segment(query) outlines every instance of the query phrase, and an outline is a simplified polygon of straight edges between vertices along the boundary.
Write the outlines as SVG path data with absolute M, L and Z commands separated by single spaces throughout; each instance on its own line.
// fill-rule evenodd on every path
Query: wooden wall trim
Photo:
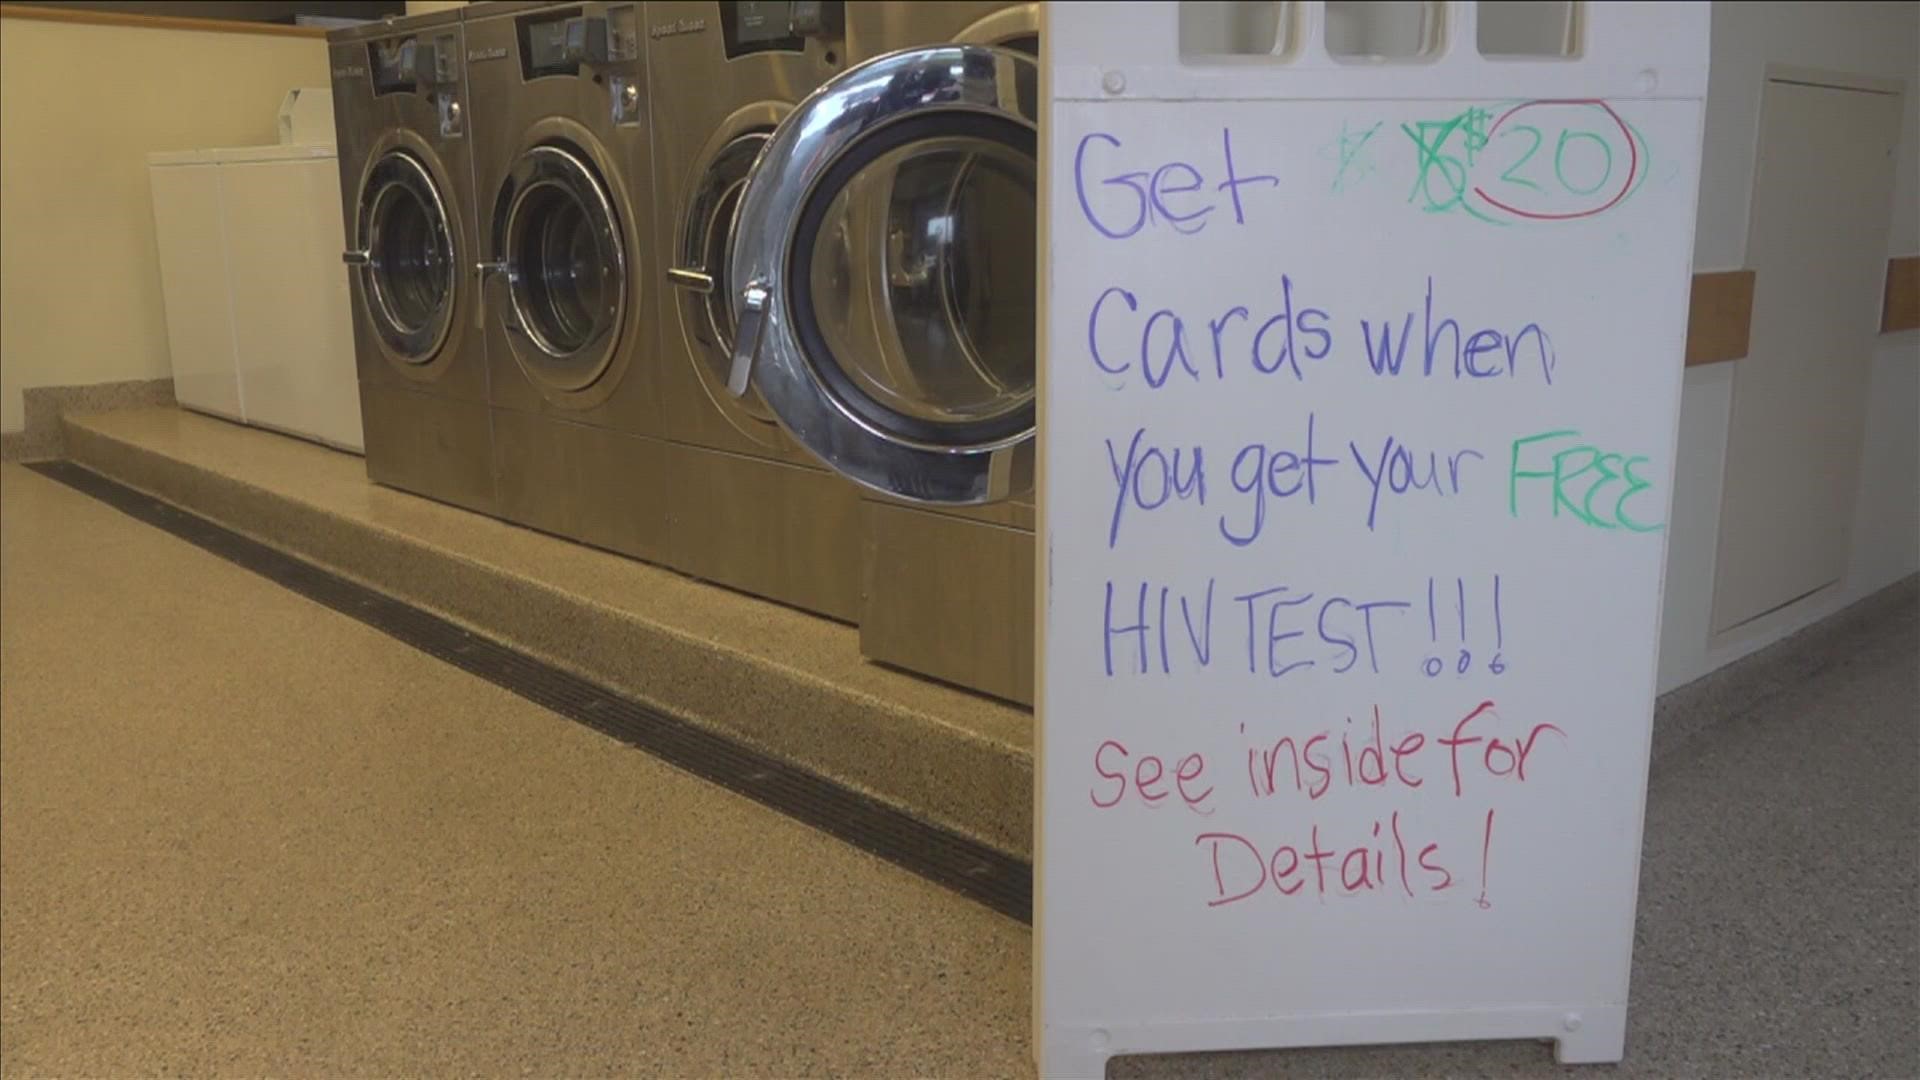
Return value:
M 1749 353 L 1755 274 L 1751 269 L 1693 274 L 1684 365 L 1688 367 L 1742 359 Z M 1889 258 L 1886 269 L 1880 334 L 1920 329 L 1920 255 Z
M 1694 366 L 1741 359 L 1748 354 L 1756 272 L 1749 270 L 1695 273 L 1692 280 L 1684 365 Z
M 1883 302 L 1881 332 L 1890 333 L 1920 328 L 1920 256 L 1891 257 L 1888 261 Z
M 328 30 L 323 27 L 150 15 L 98 10 L 42 7 L 19 3 L 0 3 L 0 18 L 14 18 L 79 24 L 153 29 L 252 34 L 256 35 L 324 39 Z

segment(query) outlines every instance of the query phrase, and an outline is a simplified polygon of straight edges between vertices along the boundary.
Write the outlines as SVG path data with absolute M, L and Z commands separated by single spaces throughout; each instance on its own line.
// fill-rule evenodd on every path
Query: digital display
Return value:
M 742 44 L 758 44 L 778 40 L 789 36 L 790 2 L 741 2 L 735 5 L 737 12 L 737 37 Z
M 416 41 L 412 36 L 371 42 L 368 46 L 368 68 L 375 93 L 410 92 L 416 90 Z
M 526 65 L 536 74 L 570 73 L 578 67 L 576 61 L 568 55 L 566 47 L 566 18 L 550 18 L 539 21 L 530 21 L 526 26 Z
M 804 50 L 805 38 L 792 30 L 793 2 L 736 2 L 719 4 L 720 21 L 727 58 L 759 52 L 774 51 L 800 52 Z
M 541 12 L 536 16 L 528 16 L 517 20 L 522 78 L 529 80 L 541 77 L 561 75 L 574 76 L 579 74 L 582 56 L 568 47 L 569 22 L 578 19 L 582 12 L 580 8 L 566 8 Z

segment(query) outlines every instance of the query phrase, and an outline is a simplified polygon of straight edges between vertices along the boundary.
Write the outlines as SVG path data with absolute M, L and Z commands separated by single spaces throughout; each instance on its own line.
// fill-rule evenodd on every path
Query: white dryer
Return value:
M 149 153 L 148 168 L 175 398 L 184 407 L 238 421 L 245 421 L 234 338 L 233 313 L 218 165 L 210 150 Z
M 337 249 L 342 223 L 329 91 L 303 88 L 289 93 L 280 113 L 282 143 L 254 147 L 166 152 L 149 155 L 149 169 L 176 398 L 187 407 L 359 452 L 363 444 L 348 285 L 338 270 Z
M 348 281 L 339 271 L 338 242 L 343 230 L 336 157 L 332 146 L 267 146 L 222 152 L 220 173 L 234 316 L 234 336 L 241 396 L 248 422 L 358 452 L 364 449 Z

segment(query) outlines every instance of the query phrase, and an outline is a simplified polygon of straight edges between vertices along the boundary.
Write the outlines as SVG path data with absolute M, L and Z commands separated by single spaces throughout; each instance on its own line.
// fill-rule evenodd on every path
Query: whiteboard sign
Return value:
M 1175 4 L 1049 5 L 1043 495 L 1044 560 L 1035 1039 L 1045 1075 L 1097 1075 L 1112 1054 L 1270 1046 L 1490 1038 L 1552 1038 L 1563 1061 L 1615 1061 L 1622 1055 L 1690 267 L 1707 48 L 1705 5 L 1590 5 L 1581 59 L 1494 63 L 1458 47 L 1432 64 L 1349 68 L 1312 53 L 1251 65 L 1181 66 Z M 1472 5 L 1453 4 L 1447 40 L 1473 42 Z

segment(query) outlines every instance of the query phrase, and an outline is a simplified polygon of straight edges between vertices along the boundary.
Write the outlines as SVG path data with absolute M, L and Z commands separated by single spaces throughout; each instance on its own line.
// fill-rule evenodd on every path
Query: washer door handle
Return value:
M 727 387 L 730 394 L 737 398 L 744 397 L 748 390 L 767 317 L 767 309 L 770 304 L 771 294 L 764 281 L 754 281 L 749 284 L 742 294 L 744 310 L 741 314 Z
M 351 266 L 366 266 L 371 264 L 371 252 L 367 250 L 350 250 L 342 253 L 342 260 L 344 264 Z
M 712 276 L 701 269 L 673 267 L 667 270 L 666 275 L 670 282 L 682 289 L 702 294 L 711 294 L 717 286 Z
M 476 279 L 474 306 L 474 329 L 484 331 L 486 324 L 486 293 L 489 276 L 507 272 L 507 262 L 503 259 L 476 262 L 473 268 Z

